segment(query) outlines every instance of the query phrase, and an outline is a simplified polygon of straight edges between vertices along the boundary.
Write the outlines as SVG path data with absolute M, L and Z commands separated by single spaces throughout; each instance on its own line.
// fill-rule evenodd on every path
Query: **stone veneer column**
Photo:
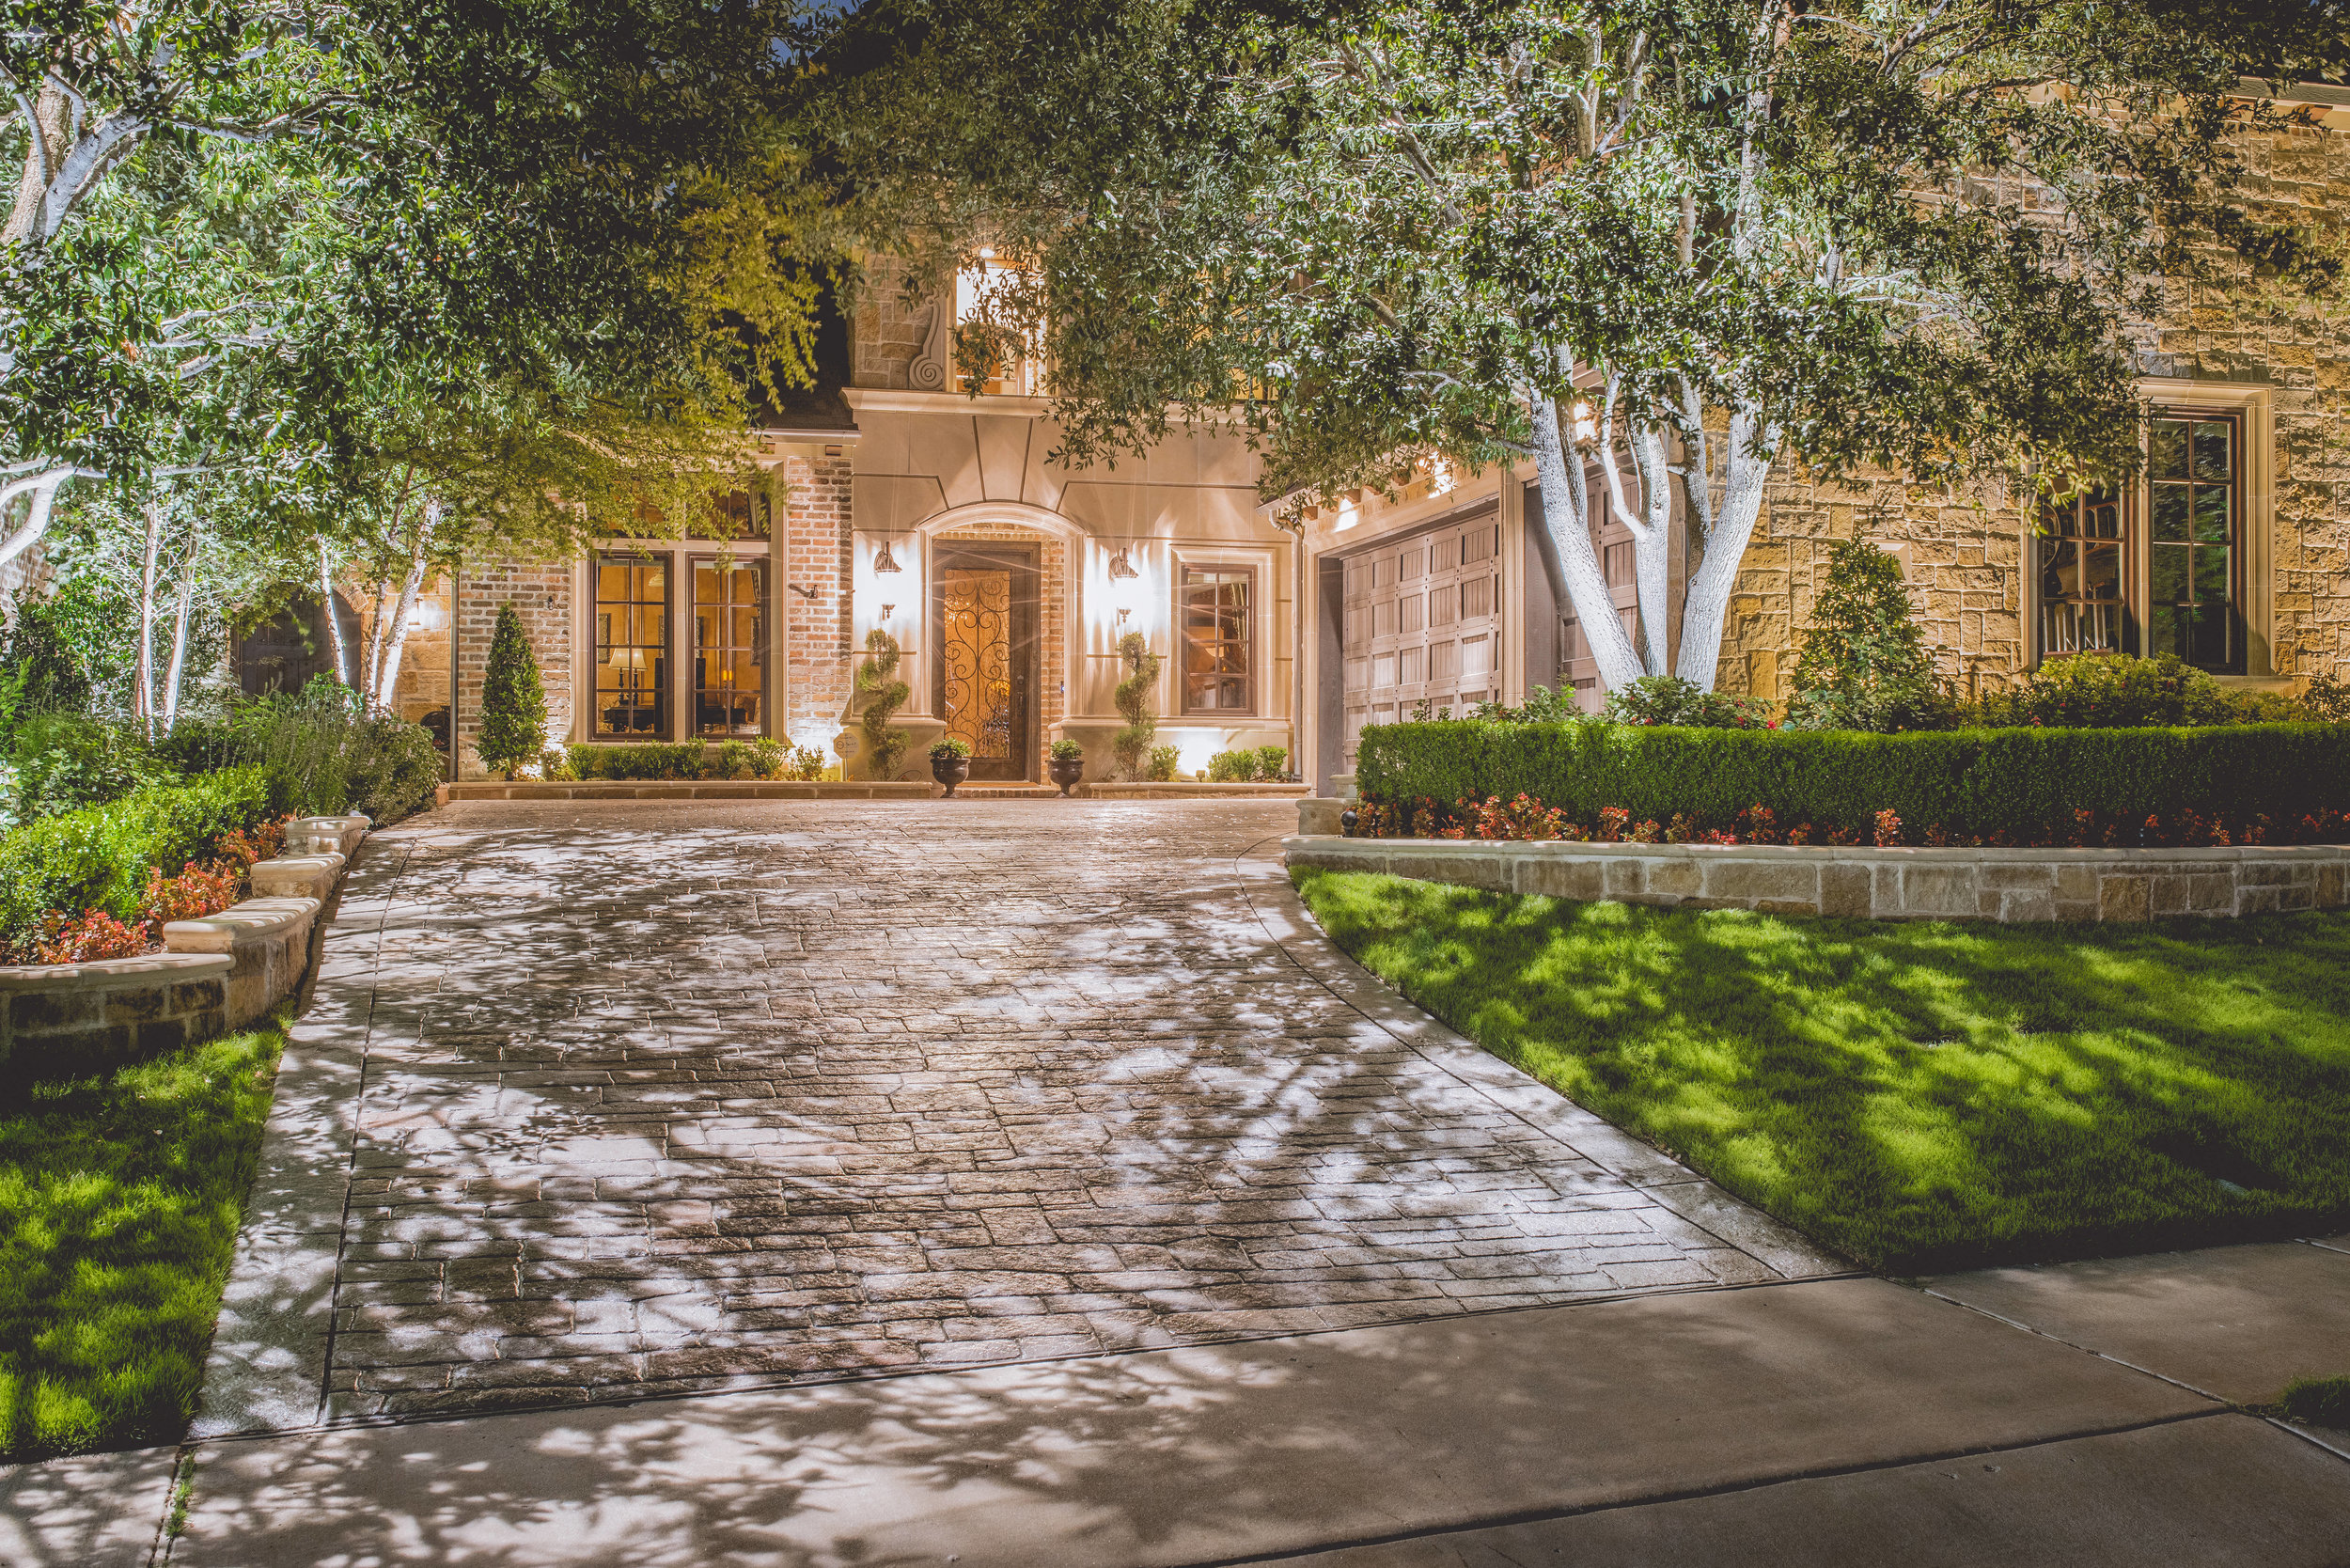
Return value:
M 783 631 L 785 738 L 797 745 L 829 746 L 843 722 L 853 684 L 854 635 L 850 458 L 792 452 L 776 466 L 784 490 L 776 502 L 781 522 L 774 544 L 781 580 L 776 592 Z M 814 589 L 812 600 L 792 588 Z
M 572 633 L 575 567 L 566 564 L 467 561 L 461 566 L 455 630 L 458 682 L 457 725 L 461 777 L 478 778 L 489 775 L 471 745 L 479 732 L 482 687 L 499 608 L 513 603 L 538 661 L 548 703 L 548 737 L 557 744 L 573 740 Z

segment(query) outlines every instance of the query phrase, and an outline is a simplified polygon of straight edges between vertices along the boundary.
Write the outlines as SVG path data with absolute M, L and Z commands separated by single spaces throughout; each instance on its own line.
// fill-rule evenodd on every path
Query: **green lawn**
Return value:
M 283 1036 L 273 1028 L 230 1035 L 147 1063 L 86 1079 L 0 1087 L 0 1460 L 176 1441 L 193 1409 L 242 1211 L 254 1170 Z
M 1487 1048 L 1845 1255 L 1889 1273 L 2148 1249 L 2336 1228 L 2350 1221 L 2350 915 L 2326 914 L 2122 928 L 1869 923 L 1660 909 L 1503 895 L 1376 875 L 1305 870 L 1295 875 L 1302 896 L 1344 950 Z

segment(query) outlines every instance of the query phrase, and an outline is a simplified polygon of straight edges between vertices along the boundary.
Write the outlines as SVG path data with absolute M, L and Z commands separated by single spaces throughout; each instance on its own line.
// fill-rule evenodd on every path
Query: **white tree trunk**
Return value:
M 1677 673 L 1709 691 L 1715 682 L 1730 599 L 1765 495 L 1768 476 L 1783 432 L 1777 426 L 1763 426 L 1759 410 L 1749 407 L 1734 411 L 1727 439 L 1725 492 L 1711 532 L 1704 541 L 1702 560 L 1690 575 L 1684 607 Z M 1687 476 L 1692 485 L 1710 482 L 1702 471 Z
M 1665 676 L 1671 670 L 1670 580 L 1671 512 L 1666 431 L 1637 425 L 1627 431 L 1627 442 L 1642 486 L 1637 518 L 1611 482 L 1611 500 L 1633 539 L 1645 671 L 1649 676 Z M 1606 459 L 1612 482 L 1615 471 L 1612 452 Z
M 22 475 L 0 485 L 0 516 L 6 516 L 19 497 L 30 496 L 26 521 L 8 531 L 0 543 L 0 567 L 4 567 L 42 539 L 52 516 L 56 491 L 65 481 L 77 476 L 82 471 L 70 466 L 59 466 L 39 472 Z
M 388 713 L 395 697 L 404 644 L 429 566 L 431 541 L 442 515 L 442 504 L 430 496 L 423 503 L 411 539 L 409 563 L 389 627 L 383 637 L 373 689 L 369 692 L 368 705 L 370 712 Z
M 355 674 L 351 668 L 349 655 L 338 616 L 336 611 L 336 596 L 328 541 L 322 537 L 318 540 L 321 604 L 335 662 L 336 680 L 348 686 L 356 687 Z
M 143 506 L 144 532 L 138 595 L 138 637 L 134 671 L 133 713 L 149 742 L 154 739 L 155 695 L 152 643 L 155 622 L 155 593 L 163 520 L 155 504 L 150 500 Z
M 1569 449 L 1561 435 L 1558 402 L 1528 387 L 1528 398 L 1533 428 L 1537 474 L 1543 512 L 1543 557 L 1556 597 L 1571 604 L 1590 645 L 1604 685 L 1612 689 L 1640 677 L 1641 661 L 1622 623 L 1592 542 L 1588 494 L 1579 450 L 1570 462 Z
M 162 709 L 163 727 L 166 734 L 175 724 L 180 707 L 187 651 L 200 537 L 192 535 L 180 575 L 174 619 L 172 643 Z

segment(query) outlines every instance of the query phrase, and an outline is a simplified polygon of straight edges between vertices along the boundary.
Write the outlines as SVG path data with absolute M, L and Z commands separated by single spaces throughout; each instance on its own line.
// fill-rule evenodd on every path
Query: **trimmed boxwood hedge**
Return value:
M 125 920 L 137 913 L 150 867 L 173 875 L 190 859 L 202 857 L 227 832 L 249 828 L 286 810 L 288 791 L 283 782 L 259 766 L 224 770 L 180 783 L 149 787 L 106 804 L 60 814 L 11 831 L 0 841 L 0 942 L 14 949 L 30 938 L 44 913 L 53 909 L 75 915 L 96 907 Z
M 1894 810 L 1909 827 L 2023 842 L 2063 842 L 2083 808 L 2108 822 L 2176 821 L 2184 812 L 2232 823 L 2268 820 L 2285 829 L 2306 814 L 2350 809 L 2350 725 L 2264 725 L 2202 729 L 2040 729 L 1889 733 L 1672 728 L 1583 722 L 1521 724 L 1454 721 L 1368 727 L 1361 732 L 1358 792 L 1371 802 L 1454 801 L 1527 793 L 1589 823 L 1602 808 L 1622 807 L 1636 821 L 1684 815 L 1693 822 L 1726 828 L 1753 805 L 1767 807 L 1780 823 L 1867 832 L 1880 810 Z

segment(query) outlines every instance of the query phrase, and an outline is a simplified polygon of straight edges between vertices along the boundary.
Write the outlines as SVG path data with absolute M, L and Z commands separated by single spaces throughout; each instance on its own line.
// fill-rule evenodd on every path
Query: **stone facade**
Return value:
M 391 706 L 400 716 L 413 720 L 449 705 L 451 695 L 451 640 L 449 634 L 454 584 L 446 576 L 426 584 L 410 622 Z M 345 585 L 344 596 L 352 606 L 359 621 L 359 640 L 349 655 L 354 663 L 364 660 L 375 619 L 375 599 L 356 584 Z
M 1694 908 L 1736 908 L 1772 914 L 1887 919 L 1983 919 L 2006 923 L 2050 921 L 2136 921 L 2172 917 L 2230 917 L 2350 905 L 2350 847 L 2329 845 L 2210 849 L 2099 850 L 1996 850 L 1399 840 L 1302 836 L 1284 840 L 1289 864 L 1388 874 L 1524 894 Z M 1301 821 L 1318 823 L 1326 813 L 1301 810 Z

